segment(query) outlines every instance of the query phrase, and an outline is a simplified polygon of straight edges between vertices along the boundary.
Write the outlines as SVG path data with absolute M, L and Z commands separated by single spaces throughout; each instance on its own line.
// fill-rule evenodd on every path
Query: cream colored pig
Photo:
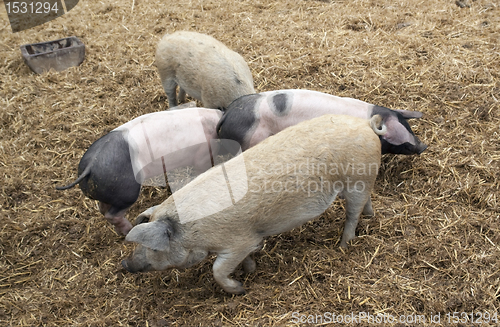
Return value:
M 325 115 L 290 127 L 258 144 L 222 165 L 216 166 L 204 173 L 175 193 L 160 205 L 149 209 L 140 216 L 151 216 L 151 222 L 136 225 L 125 239 L 139 244 L 132 255 L 121 263 L 128 272 L 140 272 L 173 268 L 186 268 L 201 261 L 210 253 L 218 254 L 213 266 L 214 279 L 229 293 L 245 293 L 242 284 L 229 276 L 241 262 L 246 273 L 255 270 L 255 263 L 250 254 L 257 250 L 264 237 L 291 230 L 322 214 L 341 192 L 346 200 L 346 221 L 341 243 L 344 248 L 353 239 L 360 214 L 373 214 L 370 196 L 378 171 L 381 155 L 381 145 L 378 135 L 385 134 L 386 128 L 378 114 L 369 120 L 341 115 Z
M 186 93 L 202 102 L 204 107 L 224 110 L 235 99 L 247 94 L 255 93 L 252 75 L 248 66 L 242 56 L 228 48 L 223 44 L 209 35 L 186 31 L 179 31 L 174 33 L 165 35 L 158 44 L 156 55 L 156 65 L 165 91 L 168 98 L 170 108 L 177 106 L 176 88 L 179 84 L 179 100 L 183 102 Z

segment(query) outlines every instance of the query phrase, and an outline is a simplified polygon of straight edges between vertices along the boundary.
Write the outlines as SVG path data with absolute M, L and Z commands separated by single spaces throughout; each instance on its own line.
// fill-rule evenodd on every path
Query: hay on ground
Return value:
M 219 0 L 213 1 L 90 0 L 81 2 L 67 14 L 39 27 L 12 34 L 4 9 L 0 9 L 0 168 L 3 177 L 0 189 L 0 325 L 129 325 L 152 326 L 219 325 L 293 325 L 299 315 L 319 315 L 328 312 L 341 316 L 366 312 L 399 318 L 403 315 L 425 316 L 427 326 L 432 315 L 440 314 L 441 321 L 433 326 L 447 326 L 446 313 L 458 312 L 497 313 L 500 303 L 499 161 L 500 157 L 499 70 L 500 6 L 492 0 L 427 1 L 416 4 L 410 1 Z M 178 30 L 191 30 L 210 34 L 247 59 L 258 91 L 292 88 L 310 89 L 355 98 L 387 107 L 422 111 L 425 117 L 410 122 L 414 132 L 430 147 L 420 156 L 385 155 L 373 196 L 374 219 L 361 218 L 353 244 L 344 252 L 338 246 L 344 222 L 343 202 L 339 200 L 319 218 L 290 232 L 268 238 L 262 251 L 256 254 L 257 272 L 247 275 L 235 273 L 249 291 L 243 296 L 228 296 L 214 281 L 211 271 L 212 258 L 190 269 L 134 275 L 123 271 L 119 262 L 133 250 L 100 215 L 95 202 L 84 197 L 78 188 L 60 192 L 54 188 L 76 178 L 76 167 L 85 150 L 99 137 L 137 116 L 167 108 L 166 97 L 153 63 L 156 45 L 162 35 Z M 52 40 L 73 35 L 79 37 L 86 45 L 87 54 L 82 66 L 36 76 L 22 61 L 19 45 Z M 129 210 L 129 219 L 168 196 L 168 189 L 145 187 L 137 203 Z M 386 325 L 409 325 L 394 320 Z

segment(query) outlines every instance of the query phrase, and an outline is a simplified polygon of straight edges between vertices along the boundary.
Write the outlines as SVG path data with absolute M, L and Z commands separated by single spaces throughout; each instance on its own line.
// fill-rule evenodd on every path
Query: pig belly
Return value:
M 149 163 L 143 165 L 144 168 L 139 172 L 136 175 L 142 185 L 146 179 L 162 175 L 178 168 L 193 166 L 198 173 L 208 170 L 212 165 L 210 150 L 208 143 L 202 143 L 200 144 L 176 151 L 160 157 Z
M 337 194 L 336 192 L 332 194 L 322 194 L 323 198 L 315 197 L 311 197 L 309 201 L 302 203 L 298 206 L 288 206 L 286 210 L 276 214 L 268 216 L 267 219 L 261 221 L 256 228 L 260 231 L 265 231 L 265 233 L 259 233 L 264 237 L 270 236 L 286 232 L 300 226 L 324 213 L 336 199 Z M 305 193 L 303 197 L 307 197 L 307 193 Z

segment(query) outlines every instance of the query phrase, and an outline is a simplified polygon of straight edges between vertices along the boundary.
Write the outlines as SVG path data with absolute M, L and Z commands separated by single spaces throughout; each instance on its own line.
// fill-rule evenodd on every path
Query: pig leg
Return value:
M 242 264 L 244 272 L 248 274 L 248 273 L 252 273 L 254 272 L 256 268 L 256 264 L 254 258 L 254 253 L 250 253 L 243 261 Z M 262 240 L 257 247 L 255 251 L 261 251 L 264 245 Z
M 186 93 L 184 89 L 182 89 L 179 85 L 178 101 L 180 103 L 184 103 L 186 98 Z
M 177 93 L 176 95 L 177 83 L 172 79 L 166 78 L 166 79 L 162 81 L 162 83 L 163 87 L 168 99 L 169 107 L 170 108 L 176 107 L 178 103 L 177 100 Z
M 371 202 L 371 199 L 369 198 L 365 205 L 363 209 L 362 214 L 366 216 L 374 216 L 374 213 Z M 345 197 L 343 193 L 341 191 L 338 196 L 339 199 L 345 199 Z
M 371 198 L 369 198 L 365 205 L 363 209 L 362 214 L 366 216 L 374 216 L 374 212 L 372 207 Z
M 196 153 L 194 158 L 195 158 L 194 166 L 196 174 L 198 175 L 206 171 L 212 167 L 212 160 L 213 160 L 212 156 L 210 152 L 210 146 L 208 147 L 204 145 L 199 148 L 199 149 Z
M 195 154 L 194 159 L 195 157 L 194 165 L 195 171 L 197 175 L 201 174 L 219 163 L 217 160 L 217 156 L 219 152 L 220 146 L 219 142 L 213 138 L 217 136 L 208 135 L 210 134 L 205 134 L 208 142 L 200 146 Z
M 114 226 L 116 232 L 123 235 L 127 235 L 129 231 L 134 227 L 132 225 L 125 217 L 126 210 L 123 210 L 112 216 L 109 212 L 105 214 L 105 218 Z
M 256 264 L 254 259 L 253 258 L 253 254 L 249 254 L 243 261 L 242 264 L 244 272 L 248 274 L 249 273 L 253 273 L 256 269 Z
M 220 253 L 218 254 L 213 266 L 213 270 L 214 278 L 218 283 L 226 292 L 234 294 L 245 294 L 245 290 L 242 285 L 242 283 L 231 278 L 229 276 L 243 260 L 244 269 L 246 270 L 245 266 L 249 269 L 251 269 L 252 263 L 256 265 L 250 254 L 259 248 L 260 240 L 253 246 L 247 247 L 238 251 L 226 253 Z
M 213 266 L 213 271 L 214 277 L 218 284 L 227 292 L 233 294 L 245 294 L 245 291 L 242 285 L 242 283 L 231 278 L 229 276 L 235 269 L 238 265 L 241 262 L 247 257 L 249 253 L 245 252 L 241 253 L 226 253 L 218 254 Z
M 112 206 L 109 204 L 99 201 L 98 203 L 99 211 L 104 215 L 110 210 Z
M 361 212 L 367 207 L 367 202 L 370 201 L 370 206 L 371 208 L 370 193 L 368 192 L 343 192 L 346 199 L 346 220 L 343 235 L 339 246 L 346 248 L 349 241 L 355 238 L 355 232 Z
M 99 201 L 99 210 L 105 217 L 114 227 L 116 232 L 123 235 L 127 235 L 132 228 L 132 224 L 125 218 L 125 214 L 128 208 L 115 213 L 111 213 L 112 206 L 106 203 Z

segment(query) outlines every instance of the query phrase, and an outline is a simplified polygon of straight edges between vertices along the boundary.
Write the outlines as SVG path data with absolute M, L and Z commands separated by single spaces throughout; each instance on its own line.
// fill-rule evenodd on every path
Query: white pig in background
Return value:
M 215 127 L 223 113 L 219 110 L 202 108 L 188 108 L 190 109 L 156 112 L 141 116 L 115 129 L 94 142 L 82 157 L 78 167 L 78 178 L 71 184 L 55 189 L 64 190 L 79 184 L 82 191 L 87 197 L 99 201 L 99 209 L 108 221 L 113 224 L 117 232 L 126 235 L 133 226 L 125 217 L 126 211 L 138 198 L 141 187 L 148 178 L 162 176 L 149 185 L 166 185 L 164 174 L 174 169 L 187 166 L 193 166 L 198 173 L 204 172 L 214 165 L 213 155 L 217 152 L 217 147 Z
M 375 115 L 380 115 L 387 127 L 387 133 L 381 136 L 382 155 L 386 153 L 401 154 L 420 154 L 428 147 L 416 137 L 406 119 L 422 117 L 422 113 L 417 111 L 399 110 L 393 110 L 361 101 L 356 99 L 335 96 L 315 91 L 299 90 L 287 90 L 271 91 L 243 96 L 231 103 L 217 127 L 219 138 L 234 140 L 240 143 L 243 151 L 255 145 L 271 135 L 275 134 L 287 127 L 294 125 L 302 121 L 328 114 L 348 115 L 365 119 L 369 119 Z
M 370 198 L 381 160 L 381 149 L 379 135 L 384 135 L 387 130 L 381 116 L 375 115 L 369 120 L 341 115 L 325 115 L 288 128 L 228 161 L 207 171 L 179 190 L 161 204 L 147 210 L 139 216 L 151 216 L 150 222 L 137 225 L 127 235 L 126 240 L 138 243 L 134 253 L 121 263 L 128 272 L 142 272 L 172 268 L 185 268 L 200 262 L 210 253 L 218 254 L 213 266 L 214 279 L 229 293 L 240 294 L 245 292 L 242 284 L 229 276 L 242 261 L 245 272 L 252 272 L 255 268 L 255 263 L 251 256 L 265 237 L 288 231 L 322 214 L 341 193 L 346 201 L 346 222 L 340 246 L 347 247 L 347 242 L 355 237 L 355 231 L 360 214 L 373 214 Z
M 243 95 L 254 93 L 253 78 L 249 68 L 242 56 L 228 48 L 219 41 L 208 35 L 187 31 L 180 31 L 165 35 L 158 44 L 156 55 L 156 64 L 169 104 L 170 108 L 178 105 L 176 91 L 178 84 L 179 88 L 179 100 L 183 103 L 186 93 L 198 100 L 202 101 L 204 107 L 224 110 L 232 101 Z

